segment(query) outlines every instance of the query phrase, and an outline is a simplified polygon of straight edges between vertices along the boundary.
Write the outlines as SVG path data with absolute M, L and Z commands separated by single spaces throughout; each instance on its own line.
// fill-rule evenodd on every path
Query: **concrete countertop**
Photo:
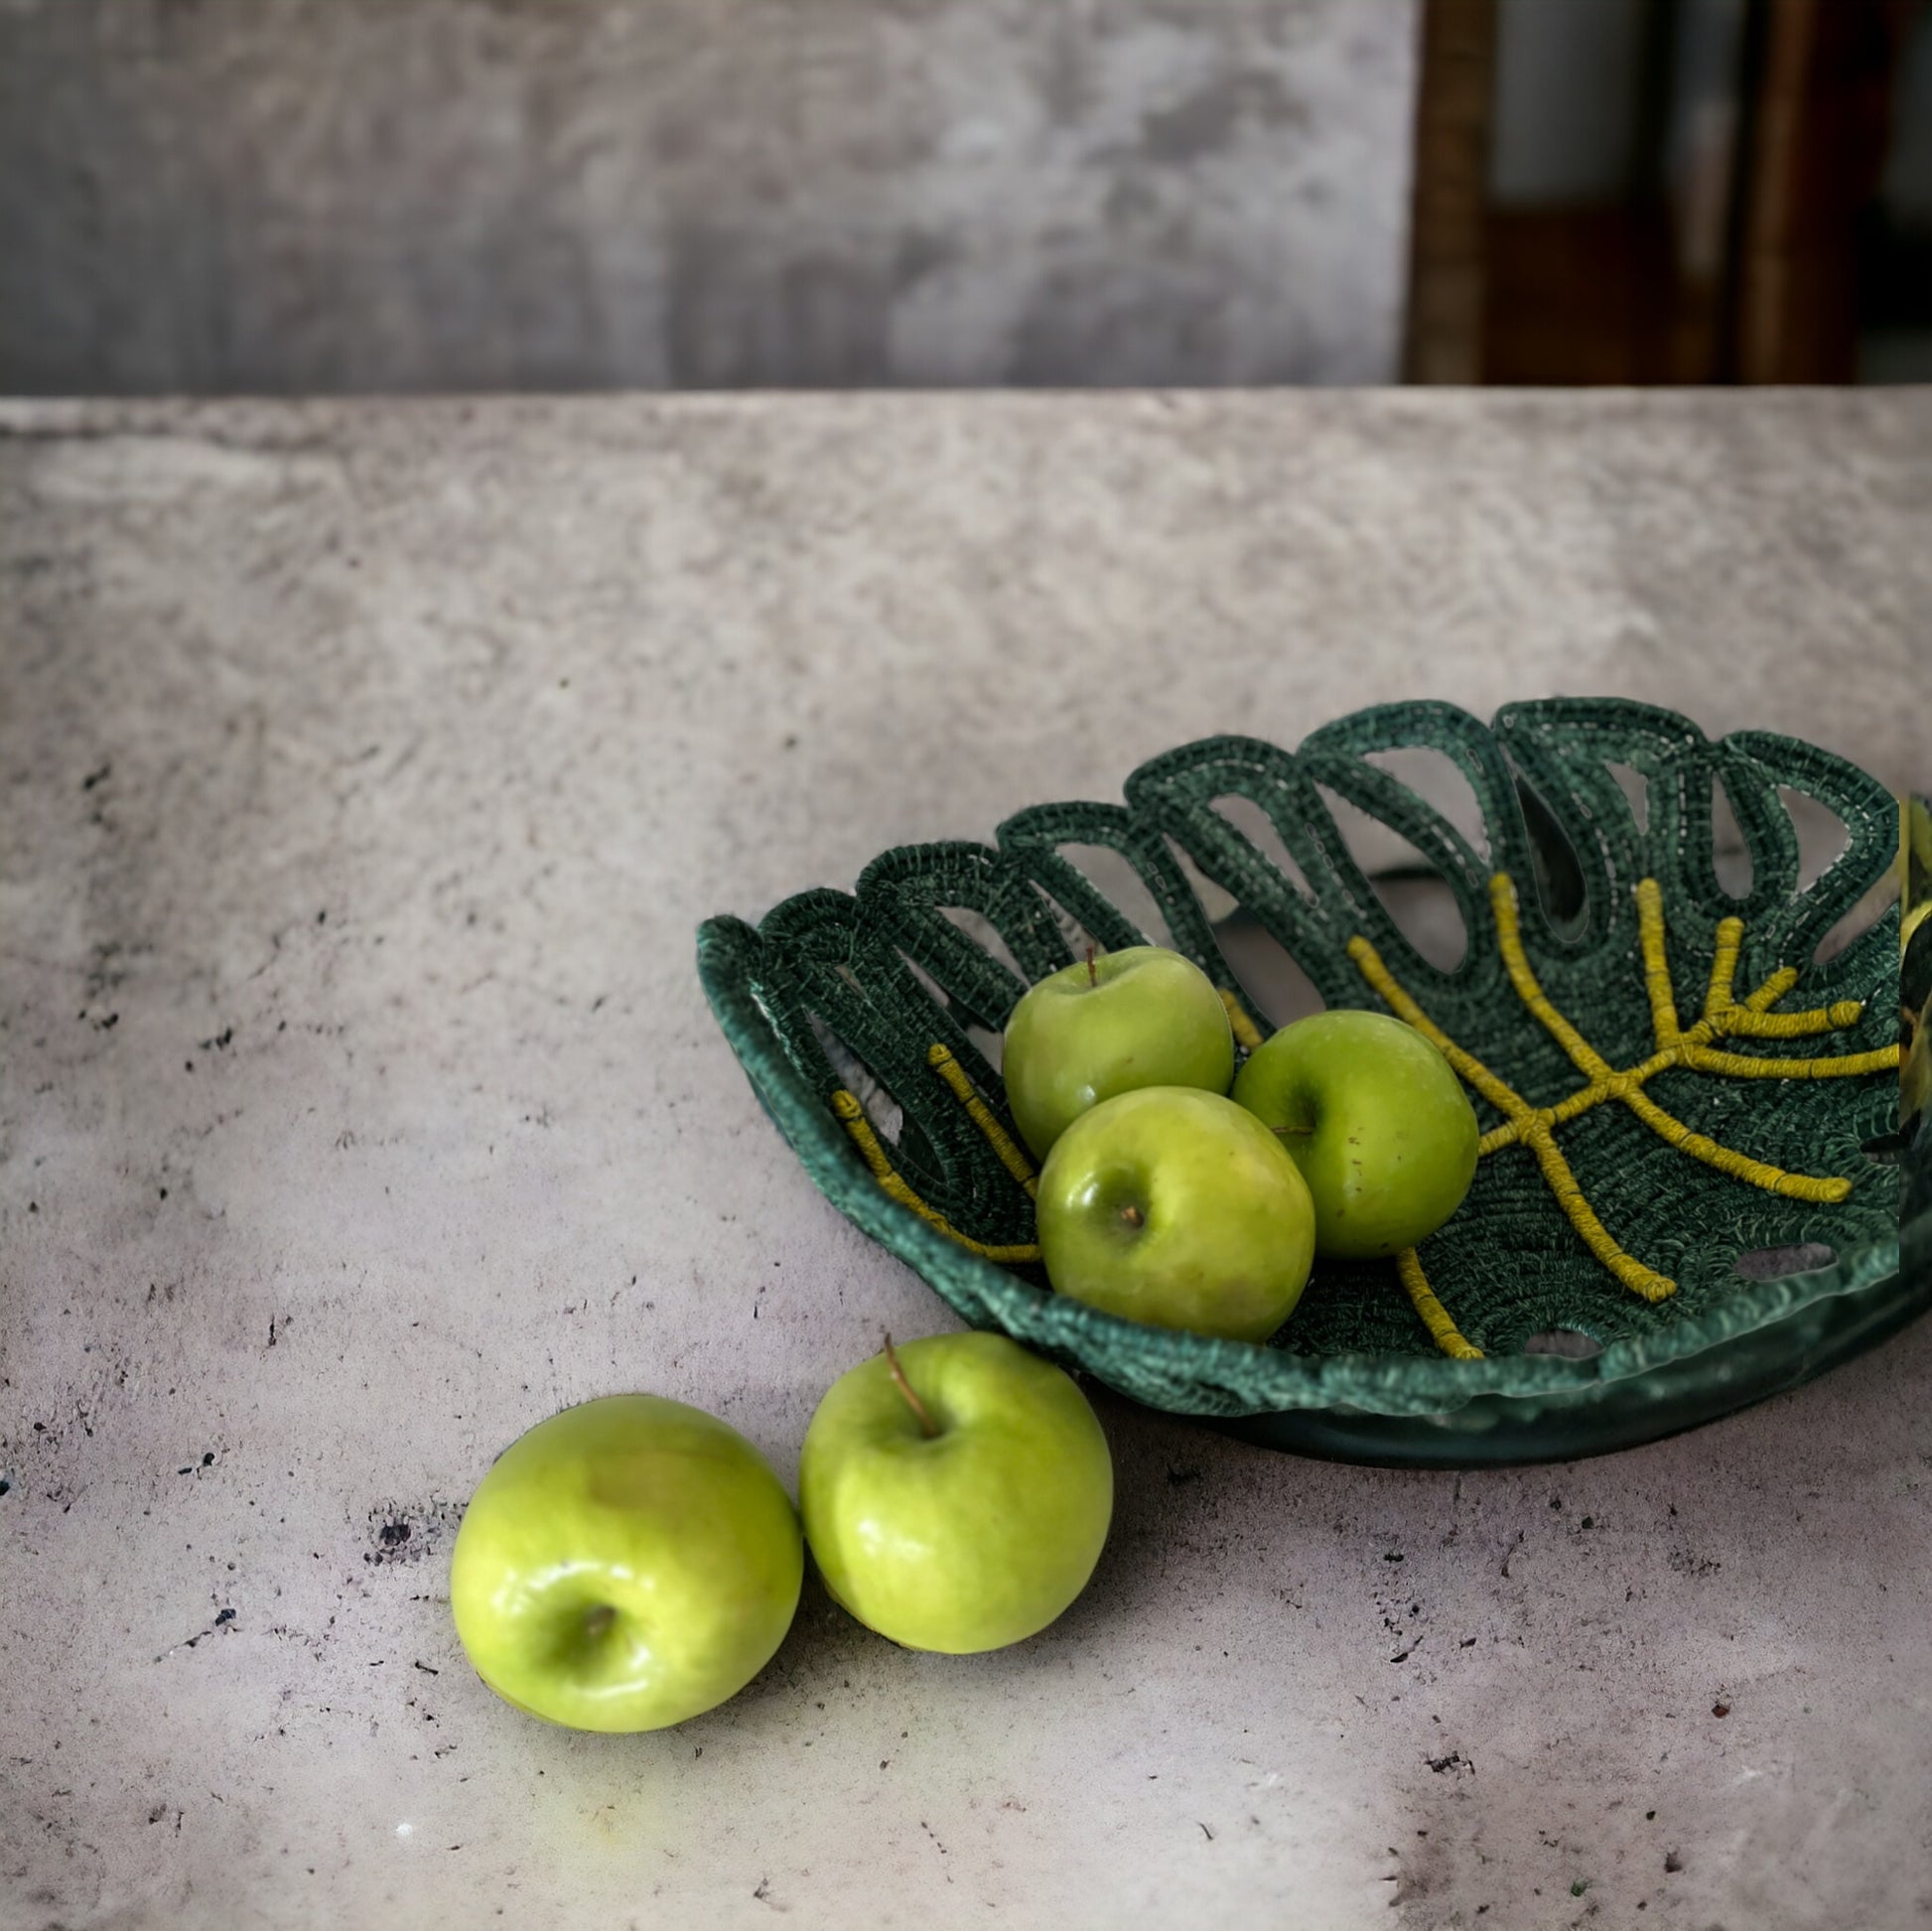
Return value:
M 465 1667 L 444 1600 L 453 1523 L 494 1451 L 561 1404 L 636 1386 L 703 1404 L 747 1432 L 788 1479 L 817 1395 L 878 1340 L 954 1324 L 934 1296 L 826 1207 L 762 1118 L 702 1004 L 691 966 L 695 923 L 854 875 L 888 843 L 985 833 L 1024 801 L 1114 794 L 1144 756 L 1230 727 L 1286 741 L 1364 701 L 1612 691 L 1824 741 L 1896 785 L 1929 779 L 1922 693 L 1932 602 L 1932 394 L 1286 394 L 621 399 L 344 405 L 13 405 L 0 410 L 0 1925 L 848 1925 L 1661 1926 L 1886 1931 L 1932 1917 L 1932 1461 L 1924 1420 L 1932 1331 L 1923 1325 L 1819 1384 L 1687 1438 L 1585 1465 L 1454 1477 L 1311 1464 L 1097 1397 L 1119 1463 L 1118 1523 L 1092 1588 L 1054 1629 L 1013 1652 L 964 1661 L 902 1653 L 848 1622 L 813 1584 L 778 1659 L 734 1703 L 671 1733 L 598 1739 L 546 1729 L 493 1700 Z

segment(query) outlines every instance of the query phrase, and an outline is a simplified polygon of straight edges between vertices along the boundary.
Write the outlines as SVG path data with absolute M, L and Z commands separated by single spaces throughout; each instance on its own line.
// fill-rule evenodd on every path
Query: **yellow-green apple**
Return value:
M 1142 946 L 1091 956 L 1036 983 L 1016 1005 L 1005 1031 L 1002 1070 L 1014 1119 L 1035 1156 L 1043 1158 L 1073 1120 L 1101 1101 L 1132 1089 L 1185 1085 L 1225 1095 L 1233 1076 L 1234 1044 L 1227 1007 L 1211 981 L 1190 959 L 1164 947 Z
M 722 1421 L 673 1399 L 624 1394 L 586 1402 L 534 1426 L 502 1453 L 480 1482 L 460 1527 L 452 1559 L 451 1600 L 460 1639 L 483 1680 L 509 1704 L 558 1724 L 601 1732 L 656 1729 L 698 1715 L 738 1693 L 774 1653 L 792 1621 L 802 1583 L 802 1542 L 796 1513 L 773 1472 L 752 1445 Z
M 1000 1334 L 962 1332 L 915 1340 L 852 1368 L 826 1392 L 808 1427 L 800 1458 L 799 1493 L 806 1538 L 830 1593 L 861 1621 L 903 1647 L 958 1654 L 998 1649 L 1033 1635 L 1055 1620 L 1084 1588 L 1101 1552 L 1112 1514 L 1113 1476 L 1107 1442 L 1088 1402 L 1067 1374 Z
M 1183 1087 L 1148 1087 L 1107 1099 L 1080 1116 L 1056 1142 L 1039 1176 L 1036 1225 L 1046 1271 L 1054 1290 L 1131 1320 L 1246 1341 L 1263 1342 L 1289 1316 L 1304 1290 L 1314 1250 L 1315 1212 L 1300 1172 L 1279 1141 L 1255 1116 L 1219 1094 Z
M 1389 1256 L 1414 1245 L 1449 1219 L 1468 1190 L 1476 1167 L 1479 1126 L 1466 1092 L 1443 1053 L 1418 1031 L 1389 1015 L 1333 1009 L 1298 1020 L 1253 1051 L 1235 1082 L 1233 1098 L 1274 1132 L 1301 1171 L 1315 1205 L 1317 1252 L 1344 1259 Z

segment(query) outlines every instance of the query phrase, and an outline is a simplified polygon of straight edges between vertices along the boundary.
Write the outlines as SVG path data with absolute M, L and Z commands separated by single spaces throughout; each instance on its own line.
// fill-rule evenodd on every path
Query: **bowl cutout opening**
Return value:
M 971 941 L 1011 973 L 1023 986 L 1030 983 L 1029 976 L 1020 965 L 1008 942 L 997 926 L 984 914 L 972 908 L 954 905 L 942 905 L 938 907 L 942 915 Z
M 858 1100 L 878 1137 L 890 1150 L 898 1146 L 905 1124 L 903 1110 L 889 1088 L 816 1012 L 807 1010 L 806 1017 L 813 1038 L 840 1085 Z
M 1346 847 L 1397 929 L 1426 963 L 1445 975 L 1461 967 L 1468 953 L 1468 932 L 1455 891 L 1439 867 L 1405 836 L 1323 785 L 1317 787 Z
M 1559 940 L 1572 941 L 1582 937 L 1587 925 L 1588 906 L 1582 861 L 1557 816 L 1520 772 L 1516 776 L 1517 796 L 1529 842 L 1534 889 L 1547 926 Z
M 1712 865 L 1719 887 L 1733 901 L 1741 904 L 1749 898 L 1754 881 L 1754 865 L 1748 844 L 1722 779 L 1714 774 L 1711 780 Z
M 1264 805 L 1243 793 L 1229 792 L 1212 799 L 1211 809 L 1245 840 L 1306 900 L 1312 904 L 1315 898 L 1301 864 L 1293 855 L 1274 819 Z
M 1605 767 L 1622 792 L 1639 836 L 1646 834 L 1649 828 L 1649 779 L 1631 764 L 1615 761 L 1607 761 Z
M 1493 851 L 1487 822 L 1475 790 L 1465 772 L 1449 754 L 1432 748 L 1403 746 L 1364 753 L 1364 761 L 1396 779 L 1434 809 L 1470 845 L 1485 865 L 1493 864 Z
M 1851 848 L 1851 831 L 1845 820 L 1815 797 L 1787 786 L 1778 786 L 1776 794 L 1797 837 L 1799 846 L 1798 892 L 1807 893 Z
M 1838 1258 L 1836 1249 L 1825 1243 L 1810 1242 L 1772 1248 L 1754 1249 L 1739 1255 L 1733 1267 L 1734 1275 L 1749 1281 L 1775 1280 L 1792 1274 L 1815 1271 L 1832 1265 Z
M 901 949 L 897 955 L 900 963 L 934 1008 L 965 1034 L 996 1073 L 1003 1069 L 1003 1034 L 988 1029 L 948 995 L 929 971 Z
M 1146 880 L 1125 854 L 1109 846 L 1066 844 L 1055 848 L 1056 854 L 1140 932 L 1148 944 L 1173 949 L 1173 940 L 1168 921 Z M 1062 917 L 1075 918 L 1073 913 L 1062 908 Z
M 1581 1329 L 1566 1327 L 1555 1327 L 1532 1334 L 1524 1342 L 1522 1352 L 1526 1355 L 1555 1357 L 1580 1360 L 1592 1358 L 1602 1352 L 1602 1344 L 1592 1335 Z
M 1243 908 L 1238 905 L 1213 927 L 1218 950 L 1240 987 L 1246 1003 L 1259 1019 L 1265 1036 L 1305 1017 L 1325 1010 L 1326 1003 L 1311 978 L 1282 943 Z

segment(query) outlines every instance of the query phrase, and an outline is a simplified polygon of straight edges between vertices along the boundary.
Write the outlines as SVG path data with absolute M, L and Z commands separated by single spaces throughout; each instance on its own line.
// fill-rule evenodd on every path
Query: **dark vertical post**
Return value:
M 1496 43 L 1496 0 L 1425 0 L 1415 140 L 1410 268 L 1404 362 L 1406 379 L 1420 383 L 1467 383 L 1480 381 L 1484 279 L 1484 223 Z

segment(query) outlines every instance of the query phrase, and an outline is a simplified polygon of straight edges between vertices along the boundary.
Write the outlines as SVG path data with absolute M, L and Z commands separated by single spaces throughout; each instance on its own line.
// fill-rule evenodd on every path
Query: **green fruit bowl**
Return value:
M 1899 911 L 1881 899 L 1897 851 L 1898 806 L 1883 786 L 1840 758 L 1790 738 L 1744 731 L 1714 742 L 1680 715 L 1619 700 L 1548 700 L 1506 707 L 1490 724 L 1434 702 L 1381 706 L 1322 727 L 1292 753 L 1246 738 L 1207 739 L 1153 759 L 1126 779 L 1124 804 L 1035 805 L 1005 821 L 993 842 L 900 847 L 874 861 L 851 894 L 810 890 L 751 923 L 721 915 L 699 929 L 698 968 L 710 1004 L 761 1102 L 834 1206 L 911 1266 L 970 1325 L 1002 1331 L 1137 1400 L 1284 1449 L 1387 1465 L 1455 1466 L 1578 1458 L 1676 1433 L 1796 1385 L 1893 1333 L 1932 1305 L 1932 1134 L 1898 1128 Z M 1151 942 L 1184 951 L 1214 979 L 1245 1051 L 1276 1026 L 1323 1006 L 1392 1012 L 1436 1039 L 1466 1084 L 1484 1133 L 1475 1181 L 1453 1219 L 1394 1262 L 1318 1262 L 1298 1310 L 1265 1346 L 1136 1325 L 1052 1293 L 1037 1260 L 1032 1183 L 999 1077 L 1000 1029 L 1023 991 L 1082 952 Z

